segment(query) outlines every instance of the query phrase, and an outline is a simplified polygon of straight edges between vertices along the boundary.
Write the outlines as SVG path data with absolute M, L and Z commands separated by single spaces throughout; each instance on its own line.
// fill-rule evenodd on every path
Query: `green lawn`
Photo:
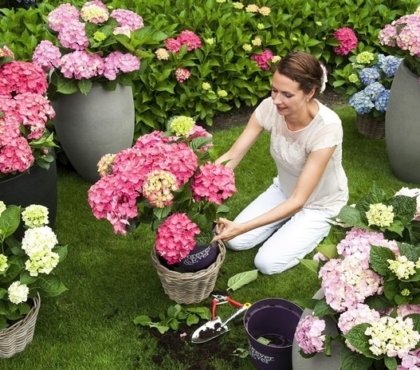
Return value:
M 149 230 L 143 228 L 126 237 L 115 236 L 108 222 L 95 220 L 87 203 L 86 193 L 90 185 L 68 169 L 59 168 L 57 232 L 60 241 L 69 245 L 68 259 L 59 267 L 59 274 L 70 290 L 57 299 L 45 299 L 42 303 L 33 343 L 22 353 L 10 359 L 0 361 L 0 369 L 188 369 L 191 364 L 192 353 L 205 356 L 204 347 L 194 347 L 185 341 L 184 345 L 187 355 L 178 362 L 171 351 L 158 366 L 152 359 L 158 348 L 156 337 L 145 328 L 136 327 L 132 322 L 133 318 L 140 313 L 155 316 L 173 304 L 164 293 L 150 260 L 150 251 L 153 246 L 153 236 Z M 344 164 L 349 180 L 351 202 L 366 192 L 374 181 L 386 191 L 391 193 L 403 186 L 411 186 L 396 179 L 389 168 L 384 141 L 367 139 L 358 134 L 354 125 L 355 114 L 349 107 L 341 107 L 336 109 L 342 119 L 345 131 L 344 142 Z M 267 297 L 278 297 L 293 299 L 310 296 L 317 288 L 316 278 L 300 265 L 286 272 L 273 276 L 259 276 L 258 280 L 242 288 L 233 294 L 235 300 L 252 302 Z M 238 192 L 230 202 L 232 217 L 271 182 L 276 170 L 268 152 L 268 137 L 264 136 L 255 146 L 236 171 Z M 216 285 L 216 289 L 225 289 L 228 278 L 236 273 L 253 269 L 254 250 L 237 253 L 229 251 Z M 226 348 L 246 348 L 246 334 L 239 323 L 219 340 L 220 351 Z M 209 355 L 214 357 L 211 364 L 220 369 L 251 369 L 250 360 L 237 358 L 219 359 L 218 351 Z M 228 148 L 241 131 L 240 126 L 232 129 L 215 131 L 214 140 L 217 150 L 221 153 Z M 199 305 L 209 305 L 208 299 Z

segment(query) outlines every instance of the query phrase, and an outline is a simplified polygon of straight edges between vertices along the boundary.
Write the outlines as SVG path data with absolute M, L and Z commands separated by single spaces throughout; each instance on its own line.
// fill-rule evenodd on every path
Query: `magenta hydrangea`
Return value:
M 324 348 L 325 336 L 323 332 L 326 326 L 325 321 L 316 317 L 312 315 L 308 315 L 301 319 L 298 324 L 295 333 L 295 339 L 303 353 L 308 354 L 312 354 L 322 352 Z
M 177 68 L 175 71 L 175 76 L 177 81 L 182 84 L 190 77 L 191 73 L 188 69 L 184 68 Z
M 73 50 L 82 50 L 86 49 L 89 45 L 89 40 L 86 33 L 85 28 L 85 24 L 81 22 L 73 22 L 63 25 L 57 37 L 62 46 L 65 48 Z
M 351 28 L 347 27 L 343 27 L 338 29 L 334 32 L 334 36 L 340 45 L 334 48 L 334 52 L 338 55 L 346 55 L 348 54 L 357 47 L 358 41 L 357 37 L 355 33 Z
M 260 69 L 265 70 L 269 70 L 270 66 L 270 63 L 273 58 L 273 54 L 270 49 L 266 49 L 261 53 L 252 55 L 250 58 L 256 62 Z
M 62 28 L 70 23 L 77 22 L 79 19 L 79 10 L 74 6 L 68 3 L 60 5 L 55 9 L 48 14 L 48 24 L 49 28 L 56 32 L 60 32 Z
M 140 68 L 140 60 L 135 56 L 129 53 L 124 53 L 117 51 L 111 53 L 105 58 L 104 63 L 104 69 L 103 74 L 107 79 L 111 80 L 115 80 L 119 72 L 127 73 L 135 71 Z
M 136 30 L 144 27 L 144 25 L 142 17 L 135 13 L 129 10 L 123 9 L 116 9 L 112 11 L 110 16 L 115 19 L 118 23 L 120 27 L 123 27 L 128 26 L 131 31 L 135 31 Z
M 156 242 L 155 247 L 158 254 L 165 259 L 168 264 L 171 265 L 179 262 L 187 256 L 195 246 L 195 238 L 200 232 L 200 231 L 197 225 L 189 219 L 187 215 L 183 213 L 174 213 L 165 220 L 159 227 L 157 231 Z
M 220 205 L 225 200 L 231 197 L 236 191 L 234 176 L 233 170 L 222 165 L 209 163 L 201 166 L 198 173 L 194 176 L 191 187 L 193 193 L 193 197 L 196 201 L 205 200 Z
M 14 61 L 0 65 L 0 95 L 12 95 L 30 92 L 30 93 L 45 94 L 48 86 L 47 80 L 44 72 L 41 67 L 30 62 Z
M 34 162 L 34 158 L 31 147 L 29 145 L 27 140 L 23 137 L 19 137 L 15 138 L 11 138 L 6 145 L 0 146 L 0 173 L 7 174 L 12 174 L 16 172 L 24 172 L 32 166 Z
M 102 75 L 104 70 L 104 64 L 103 60 L 99 55 L 95 54 L 91 54 L 85 51 L 74 51 L 74 52 L 64 55 L 61 60 L 60 70 L 64 77 L 69 78 L 73 78 L 77 80 L 86 79 L 90 79 L 94 77 Z
M 137 201 L 138 192 L 134 188 L 132 184 L 124 181 L 119 176 L 104 176 L 91 186 L 88 192 L 88 202 L 96 219 L 107 219 L 112 225 L 115 233 L 125 235 L 127 226 L 130 220 L 138 216 Z
M 42 40 L 37 46 L 33 54 L 32 60 L 34 64 L 38 65 L 42 68 L 47 72 L 51 70 L 60 66 L 61 62 L 61 53 L 58 47 L 52 44 L 52 42 L 48 40 Z
M 192 31 L 188 30 L 184 30 L 175 38 L 169 38 L 165 40 L 165 46 L 167 50 L 173 53 L 178 53 L 182 46 L 185 45 L 188 51 L 192 51 L 202 46 L 201 40 L 199 36 Z

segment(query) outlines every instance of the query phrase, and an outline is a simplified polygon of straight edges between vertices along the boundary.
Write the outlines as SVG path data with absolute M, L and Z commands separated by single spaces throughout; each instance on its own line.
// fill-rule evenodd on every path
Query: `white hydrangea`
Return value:
M 4 202 L 2 201 L 0 201 L 0 215 L 6 210 L 6 206 Z
M 51 228 L 47 226 L 44 226 L 26 230 L 24 236 L 22 240 L 22 248 L 26 253 L 30 257 L 35 254 L 45 249 L 52 250 L 58 243 L 57 237 Z
M 8 264 L 8 259 L 6 255 L 2 254 L 0 254 L 0 273 L 2 273 L 6 271 L 9 265 Z
M 378 203 L 369 205 L 369 210 L 365 213 L 368 221 L 369 226 L 374 225 L 381 227 L 387 227 L 391 225 L 394 219 L 393 206 L 387 206 L 381 203 Z
M 45 249 L 41 251 L 32 255 L 30 259 L 26 261 L 25 266 L 26 270 L 30 273 L 31 276 L 38 276 L 39 273 L 49 274 L 57 265 L 59 262 L 59 255 L 56 253 L 48 249 Z
M 25 284 L 21 284 L 20 281 L 16 281 L 9 286 L 8 291 L 8 295 L 10 302 L 11 302 L 15 304 L 19 304 L 23 302 L 26 302 L 28 297 L 29 292 L 29 288 Z
M 401 358 L 408 354 L 411 349 L 415 348 L 420 339 L 420 333 L 414 330 L 413 322 L 411 318 L 403 318 L 399 316 L 395 318 L 385 316 L 373 323 L 366 330 L 364 334 L 371 337 L 368 341 L 370 346 L 369 348 L 374 355 L 378 356 L 385 355 L 389 357 L 395 357 L 397 356 Z
M 416 273 L 416 264 L 408 259 L 406 256 L 399 256 L 395 258 L 397 259 L 396 260 L 388 259 L 387 261 L 389 265 L 389 269 L 396 275 L 398 279 L 402 280 L 403 279 L 408 279 L 408 278 Z
M 40 205 L 31 205 L 27 207 L 22 211 L 22 219 L 28 228 L 34 228 L 43 226 L 49 223 L 48 216 L 49 212 L 47 207 Z

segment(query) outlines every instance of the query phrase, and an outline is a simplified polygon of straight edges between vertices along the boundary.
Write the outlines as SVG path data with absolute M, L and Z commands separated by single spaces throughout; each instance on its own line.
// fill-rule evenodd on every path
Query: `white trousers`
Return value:
M 228 248 L 237 251 L 249 249 L 263 242 L 256 255 L 254 262 L 257 269 L 264 274 L 273 274 L 282 272 L 298 264 L 300 259 L 313 250 L 329 232 L 330 226 L 327 219 L 336 215 L 334 212 L 328 209 L 324 210 L 303 208 L 303 209 L 290 218 L 281 220 L 252 230 L 236 237 L 227 242 Z M 286 197 L 281 190 L 276 177 L 272 185 L 252 202 L 236 217 L 235 222 L 242 223 L 254 218 L 268 211 L 286 200 Z

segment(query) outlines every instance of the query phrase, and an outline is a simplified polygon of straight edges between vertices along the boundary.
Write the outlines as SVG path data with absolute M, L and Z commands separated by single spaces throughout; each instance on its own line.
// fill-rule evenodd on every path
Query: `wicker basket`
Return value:
M 375 139 L 383 139 L 385 136 L 385 127 L 384 118 L 380 118 L 371 116 L 367 114 L 361 115 L 363 114 L 357 114 L 356 121 L 356 126 L 359 133 L 368 138 Z
M 26 345 L 32 342 L 37 318 L 41 302 L 39 294 L 33 299 L 33 306 L 29 312 L 25 317 L 6 329 L 0 331 L 0 358 L 7 358 L 11 357 L 15 354 L 21 352 L 25 349 Z
M 222 242 L 218 242 L 219 252 L 216 261 L 207 268 L 196 272 L 187 272 L 183 273 L 170 270 L 161 264 L 157 256 L 154 248 L 152 248 L 151 256 L 153 265 L 156 269 L 165 293 L 169 296 L 169 298 L 180 304 L 192 304 L 201 302 L 209 296 L 213 290 L 217 279 L 219 270 L 224 260 L 226 252 L 226 248 Z

